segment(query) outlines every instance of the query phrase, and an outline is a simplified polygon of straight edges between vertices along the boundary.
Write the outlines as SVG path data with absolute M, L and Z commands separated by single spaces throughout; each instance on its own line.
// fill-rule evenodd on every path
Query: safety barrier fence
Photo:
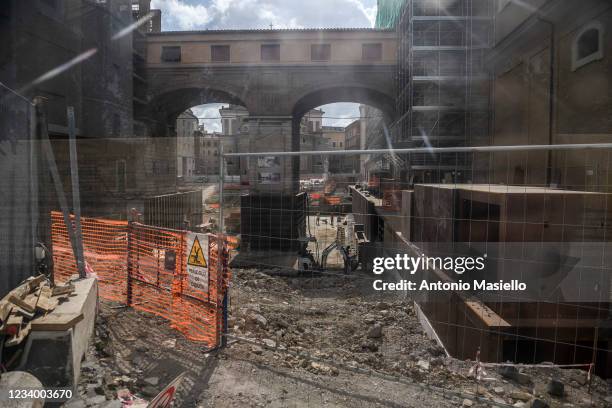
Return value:
M 293 292 L 283 296 L 296 327 L 307 325 L 319 306 L 324 315 L 328 303 L 319 300 L 321 295 L 343 299 L 356 288 L 372 290 L 363 299 L 364 305 L 373 299 L 386 303 L 412 301 L 420 324 L 454 358 L 473 361 L 478 352 L 479 366 L 472 373 L 478 375 L 481 366 L 492 372 L 500 363 L 539 365 L 552 363 L 562 368 L 578 367 L 608 379 L 611 375 L 612 340 L 609 327 L 612 310 L 610 261 L 612 228 L 610 165 L 611 144 L 560 144 L 550 145 L 457 147 L 449 148 L 341 151 L 260 152 L 223 154 L 223 159 L 266 157 L 269 162 L 322 154 L 332 161 L 365 155 L 367 165 L 354 174 L 290 175 L 291 180 L 262 185 L 259 173 L 274 171 L 287 175 L 282 165 L 269 169 L 252 160 L 257 169 L 241 176 L 242 197 L 250 196 L 237 204 L 225 193 L 225 214 L 240 213 L 240 253 L 234 258 L 243 262 L 244 271 L 237 270 L 232 292 L 231 316 L 250 316 L 247 306 L 255 295 L 274 302 L 276 289 L 268 291 L 256 281 L 288 286 Z M 461 259 L 474 256 L 484 258 L 482 271 L 419 267 L 409 270 L 398 264 L 382 267 L 379 262 L 400 256 L 412 259 Z M 394 346 L 410 344 L 411 336 L 398 335 L 397 339 L 381 341 L 373 365 L 398 373 L 392 366 L 407 355 L 398 354 Z M 436 166 L 418 173 L 411 159 L 415 154 L 456 155 L 455 166 Z M 336 309 L 329 331 L 319 330 L 315 338 L 331 339 L 344 325 L 334 317 L 344 314 Z M 303 347 L 329 355 L 345 349 L 338 341 Z M 288 260 L 280 250 L 293 242 L 302 245 L 302 257 Z M 481 282 L 494 283 L 522 283 L 524 288 L 483 287 Z M 305 195 L 306 206 L 298 207 L 285 197 Z M 231 335 L 242 336 L 246 323 L 240 322 L 229 330 Z M 277 347 L 295 344 L 295 339 L 285 335 L 276 341 Z M 260 338 L 250 332 L 248 337 L 265 344 L 271 333 L 262 331 Z M 265 319 L 276 318 L 278 307 L 260 311 Z M 450 282 L 460 285 L 439 288 L 430 284 Z M 289 222 L 303 212 L 304 224 Z M 394 327 L 409 328 L 415 322 L 404 322 Z M 401 155 L 404 161 L 393 162 L 391 155 Z M 344 316 L 362 301 L 351 303 Z M 577 398 L 582 391 L 567 391 Z M 404 286 L 402 282 L 416 284 L 415 288 Z M 356 362 L 364 349 L 357 349 Z M 219 183 L 222 199 L 224 185 Z M 339 362 L 333 356 L 327 362 Z
M 223 247 L 220 252 L 217 237 L 210 234 L 194 234 L 189 232 L 120 221 L 82 217 L 83 249 L 87 273 L 98 278 L 100 298 L 123 303 L 138 310 L 151 313 L 169 320 L 172 326 L 191 340 L 205 343 L 208 348 L 219 346 L 223 327 L 223 301 L 231 275 L 227 267 L 227 253 Z M 52 232 L 55 282 L 65 282 L 78 272 L 66 227 L 60 212 L 52 212 Z M 195 259 L 198 265 L 195 269 L 188 266 Z

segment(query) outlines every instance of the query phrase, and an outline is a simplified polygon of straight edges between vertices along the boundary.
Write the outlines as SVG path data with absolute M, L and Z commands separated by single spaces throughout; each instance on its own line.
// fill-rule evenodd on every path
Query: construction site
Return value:
M 0 34 L 10 46 L 0 52 L 0 406 L 89 408 L 228 407 L 612 407 L 612 184 L 610 180 L 612 143 L 612 4 L 602 0 L 377 0 L 370 26 L 321 28 L 316 18 L 305 28 L 240 28 L 210 25 L 186 30 L 166 2 L 145 0 L 38 2 L 30 8 L 14 0 L 0 14 Z M 201 7 L 213 14 L 214 6 L 177 1 L 183 8 Z

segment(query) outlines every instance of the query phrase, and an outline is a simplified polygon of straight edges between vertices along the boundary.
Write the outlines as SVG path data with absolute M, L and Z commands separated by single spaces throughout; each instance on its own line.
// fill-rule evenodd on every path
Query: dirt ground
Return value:
M 382 297 L 372 291 L 370 278 L 359 273 L 349 276 L 335 273 L 303 276 L 272 270 L 234 270 L 230 312 L 230 339 L 227 348 L 210 352 L 171 329 L 165 320 L 113 304 L 102 302 L 94 341 L 84 366 L 80 390 L 81 398 L 70 402 L 67 407 L 116 406 L 116 391 L 123 388 L 149 399 L 181 372 L 187 371 L 187 377 L 182 386 L 175 407 L 374 407 L 545 406 L 532 401 L 536 398 L 552 407 L 611 407 L 606 383 L 598 378 L 592 380 L 590 394 L 585 371 L 552 368 L 524 369 L 521 376 L 530 380 L 523 384 L 503 376 L 494 369 L 489 370 L 477 389 L 475 380 L 469 372 L 472 363 L 447 357 L 442 348 L 423 333 L 410 299 Z M 565 397 L 553 397 L 546 390 L 551 377 L 559 378 L 565 387 Z

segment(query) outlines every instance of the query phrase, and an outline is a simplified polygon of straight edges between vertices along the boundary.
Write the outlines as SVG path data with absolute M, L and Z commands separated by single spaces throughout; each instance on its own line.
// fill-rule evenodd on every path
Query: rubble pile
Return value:
M 96 322 L 95 335 L 86 355 L 86 360 L 82 365 L 80 382 L 77 389 L 78 395 L 66 404 L 66 408 L 77 408 L 96 407 L 113 408 L 128 405 L 136 408 L 148 406 L 146 401 L 157 395 L 167 383 L 171 375 L 164 378 L 149 373 L 152 363 L 170 352 L 176 353 L 177 338 L 181 336 L 170 329 L 162 318 L 144 313 L 110 302 L 102 302 Z M 165 329 L 164 340 L 157 342 L 157 338 L 148 338 L 147 327 L 156 327 Z M 182 338 L 182 343 L 200 352 L 199 346 Z M 129 404 L 122 404 L 122 400 L 130 400 Z
M 518 406 L 606 406 L 611 398 L 607 396 L 607 384 L 594 375 L 587 385 L 587 372 L 582 370 L 563 370 L 555 367 L 533 368 L 518 368 L 514 366 L 486 369 L 487 375 L 477 386 L 474 376 L 470 371 L 475 362 L 457 360 L 447 356 L 443 348 L 425 334 L 417 318 L 412 301 L 405 299 L 380 298 L 378 294 L 368 293 L 369 282 L 356 276 L 332 275 L 316 275 L 298 278 L 282 275 L 273 270 L 266 273 L 252 269 L 235 271 L 232 302 L 235 306 L 229 322 L 231 334 L 248 340 L 234 344 L 231 349 L 239 350 L 262 362 L 322 375 L 335 376 L 342 370 L 372 370 L 378 373 L 404 377 L 421 385 L 442 388 L 484 398 L 498 403 Z
M 9 370 L 18 358 L 10 359 L 13 355 L 17 356 L 18 346 L 23 345 L 24 341 L 41 320 L 50 313 L 62 302 L 67 301 L 74 290 L 74 286 L 70 283 L 54 287 L 43 274 L 27 279 L 0 300 L 0 332 L 3 336 L 4 343 L 3 363 Z
M 234 269 L 229 324 L 231 337 L 227 347 L 216 352 L 208 352 L 197 343 L 188 341 L 155 316 L 103 302 L 96 326 L 96 335 L 82 373 L 79 397 L 66 406 L 73 408 L 117 406 L 119 396 L 125 393 L 149 399 L 179 371 L 189 370 L 190 377 L 176 406 L 210 407 L 223 406 L 313 406 L 299 401 L 309 401 L 315 394 L 304 394 L 307 384 L 324 384 L 329 390 L 322 399 L 333 406 L 357 406 L 350 402 L 357 392 L 377 396 L 385 388 L 388 400 L 403 404 L 407 395 L 419 399 L 423 408 L 449 406 L 482 407 L 487 406 L 542 407 L 608 407 L 612 401 L 607 395 L 606 383 L 594 375 L 589 383 L 585 370 L 560 370 L 555 367 L 485 367 L 486 374 L 478 383 L 470 372 L 476 362 L 458 360 L 447 356 L 443 348 L 426 336 L 419 324 L 412 301 L 407 299 L 382 297 L 372 292 L 369 280 L 357 276 L 329 275 L 297 276 L 278 272 Z

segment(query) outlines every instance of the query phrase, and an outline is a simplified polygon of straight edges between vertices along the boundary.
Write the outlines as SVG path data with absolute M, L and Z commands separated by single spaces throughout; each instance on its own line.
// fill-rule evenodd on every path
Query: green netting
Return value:
M 401 11 L 404 4 L 407 0 L 378 0 L 378 7 L 375 25 L 376 28 L 381 28 L 385 29 L 390 28 L 394 28 L 397 21 L 400 16 Z

